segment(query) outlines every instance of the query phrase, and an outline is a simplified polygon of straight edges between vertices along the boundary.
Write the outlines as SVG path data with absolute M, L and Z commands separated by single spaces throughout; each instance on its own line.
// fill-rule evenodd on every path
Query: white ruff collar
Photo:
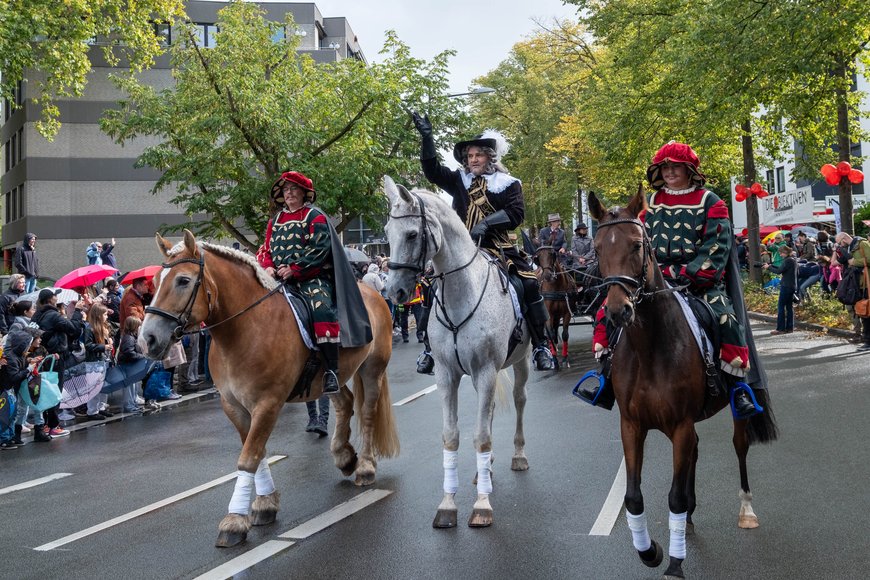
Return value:
M 664 190 L 667 194 L 674 195 L 685 195 L 693 192 L 699 189 L 699 187 L 693 185 L 686 189 L 675 190 L 665 187 Z
M 484 174 L 483 176 L 487 183 L 487 191 L 497 194 L 502 192 L 508 187 L 519 180 L 511 175 L 498 171 L 491 174 Z M 466 189 L 470 188 L 472 182 L 475 177 L 473 173 L 460 170 L 462 181 Z

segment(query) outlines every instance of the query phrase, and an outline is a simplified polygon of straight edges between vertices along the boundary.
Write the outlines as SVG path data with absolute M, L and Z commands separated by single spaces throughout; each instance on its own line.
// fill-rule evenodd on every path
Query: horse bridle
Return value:
M 639 226 L 643 234 L 643 245 L 642 266 L 640 274 L 636 276 L 620 275 L 604 277 L 598 288 L 606 288 L 616 284 L 624 290 L 633 304 L 639 303 L 646 297 L 656 293 L 654 292 L 645 292 L 649 262 L 652 252 L 649 239 L 644 225 L 638 218 L 620 218 L 598 224 L 599 229 L 619 224 L 629 223 Z
M 419 203 L 420 207 L 420 214 L 407 214 L 398 216 L 391 214 L 388 216 L 392 219 L 401 219 L 418 217 L 421 219 L 422 241 L 420 248 L 420 254 L 415 263 L 397 262 L 390 260 L 388 264 L 391 270 L 398 270 L 405 269 L 410 270 L 416 275 L 424 272 L 426 268 L 426 257 L 428 252 L 429 240 L 431 235 L 436 254 L 439 249 L 437 242 L 431 234 L 426 213 L 424 201 L 417 193 L 411 193 Z

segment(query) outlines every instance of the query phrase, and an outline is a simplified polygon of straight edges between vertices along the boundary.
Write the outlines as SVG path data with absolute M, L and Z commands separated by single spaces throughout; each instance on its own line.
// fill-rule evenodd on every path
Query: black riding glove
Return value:
M 485 238 L 490 228 L 502 226 L 507 228 L 510 224 L 510 219 L 505 210 L 500 210 L 488 216 L 476 224 L 470 231 L 470 235 L 475 242 L 479 242 L 481 239 Z
M 411 113 L 414 124 L 421 137 L 421 152 L 420 156 L 421 160 L 432 159 L 436 157 L 436 152 L 435 143 L 432 134 L 432 126 L 427 115 L 422 117 L 415 111 Z

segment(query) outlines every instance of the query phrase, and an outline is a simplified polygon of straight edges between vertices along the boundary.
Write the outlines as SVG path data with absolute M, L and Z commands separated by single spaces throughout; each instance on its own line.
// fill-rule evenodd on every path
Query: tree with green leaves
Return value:
M 100 45 L 107 61 L 111 64 L 123 62 L 136 72 L 148 68 L 162 51 L 153 23 L 183 17 L 183 0 L 67 0 L 62 2 L 50 0 L 0 0 L 0 95 L 13 103 L 12 94 L 20 81 L 28 80 L 28 89 L 34 92 L 33 102 L 41 107 L 42 116 L 36 127 L 46 138 L 53 138 L 60 126 L 58 109 L 54 102 L 57 98 L 82 96 L 91 66 L 90 56 Z
M 376 226 L 387 208 L 379 187 L 382 176 L 388 174 L 412 182 L 421 181 L 417 142 L 407 110 L 417 108 L 426 109 L 440 128 L 441 147 L 453 141 L 468 120 L 459 103 L 442 97 L 448 86 L 448 62 L 452 53 L 447 50 L 428 62 L 412 57 L 408 48 L 392 33 L 387 33 L 383 63 L 369 65 L 351 58 L 328 64 L 315 64 L 310 57 L 297 51 L 298 39 L 291 33 L 274 42 L 280 31 L 296 29 L 291 16 L 279 23 L 265 21 L 263 9 L 251 3 L 235 1 L 219 12 L 214 48 L 197 47 L 192 27 L 177 23 L 178 39 L 169 49 L 176 83 L 171 89 L 159 90 L 138 81 L 133 74 L 115 78 L 128 97 L 117 111 L 108 111 L 101 127 L 120 144 L 141 135 L 157 136 L 162 143 L 146 149 L 137 162 L 141 166 L 151 166 L 164 172 L 153 192 L 174 191 L 173 202 L 182 206 L 192 222 L 185 225 L 201 235 L 217 238 L 231 236 L 253 251 L 261 242 L 266 222 L 269 185 L 286 169 L 301 171 L 314 181 L 320 207 L 340 220 L 336 227 L 340 232 L 352 218 L 359 216 Z

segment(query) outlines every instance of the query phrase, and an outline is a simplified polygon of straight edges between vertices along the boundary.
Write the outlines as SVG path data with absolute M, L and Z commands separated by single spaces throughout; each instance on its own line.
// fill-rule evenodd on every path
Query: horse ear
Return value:
M 639 217 L 648 210 L 648 206 L 642 183 L 639 183 L 638 191 L 627 206 L 627 209 L 632 216 Z
M 387 175 L 383 176 L 383 187 L 386 194 L 391 204 L 395 203 L 396 198 L 399 194 L 395 183 L 392 178 Z
M 160 250 L 165 257 L 169 257 L 169 251 L 172 246 L 170 243 L 157 232 L 155 235 L 155 240 L 159 250 Z
M 595 219 L 599 221 L 605 216 L 606 210 L 597 197 L 594 192 L 590 192 L 588 196 L 588 204 L 590 215 Z
M 408 203 L 412 203 L 412 196 L 410 192 L 406 188 L 400 184 L 398 184 L 397 187 L 400 195 L 403 200 Z
M 199 253 L 198 248 L 196 244 L 196 240 L 192 232 L 188 229 L 184 229 L 184 243 L 186 248 L 190 253 L 193 257 L 197 257 Z

